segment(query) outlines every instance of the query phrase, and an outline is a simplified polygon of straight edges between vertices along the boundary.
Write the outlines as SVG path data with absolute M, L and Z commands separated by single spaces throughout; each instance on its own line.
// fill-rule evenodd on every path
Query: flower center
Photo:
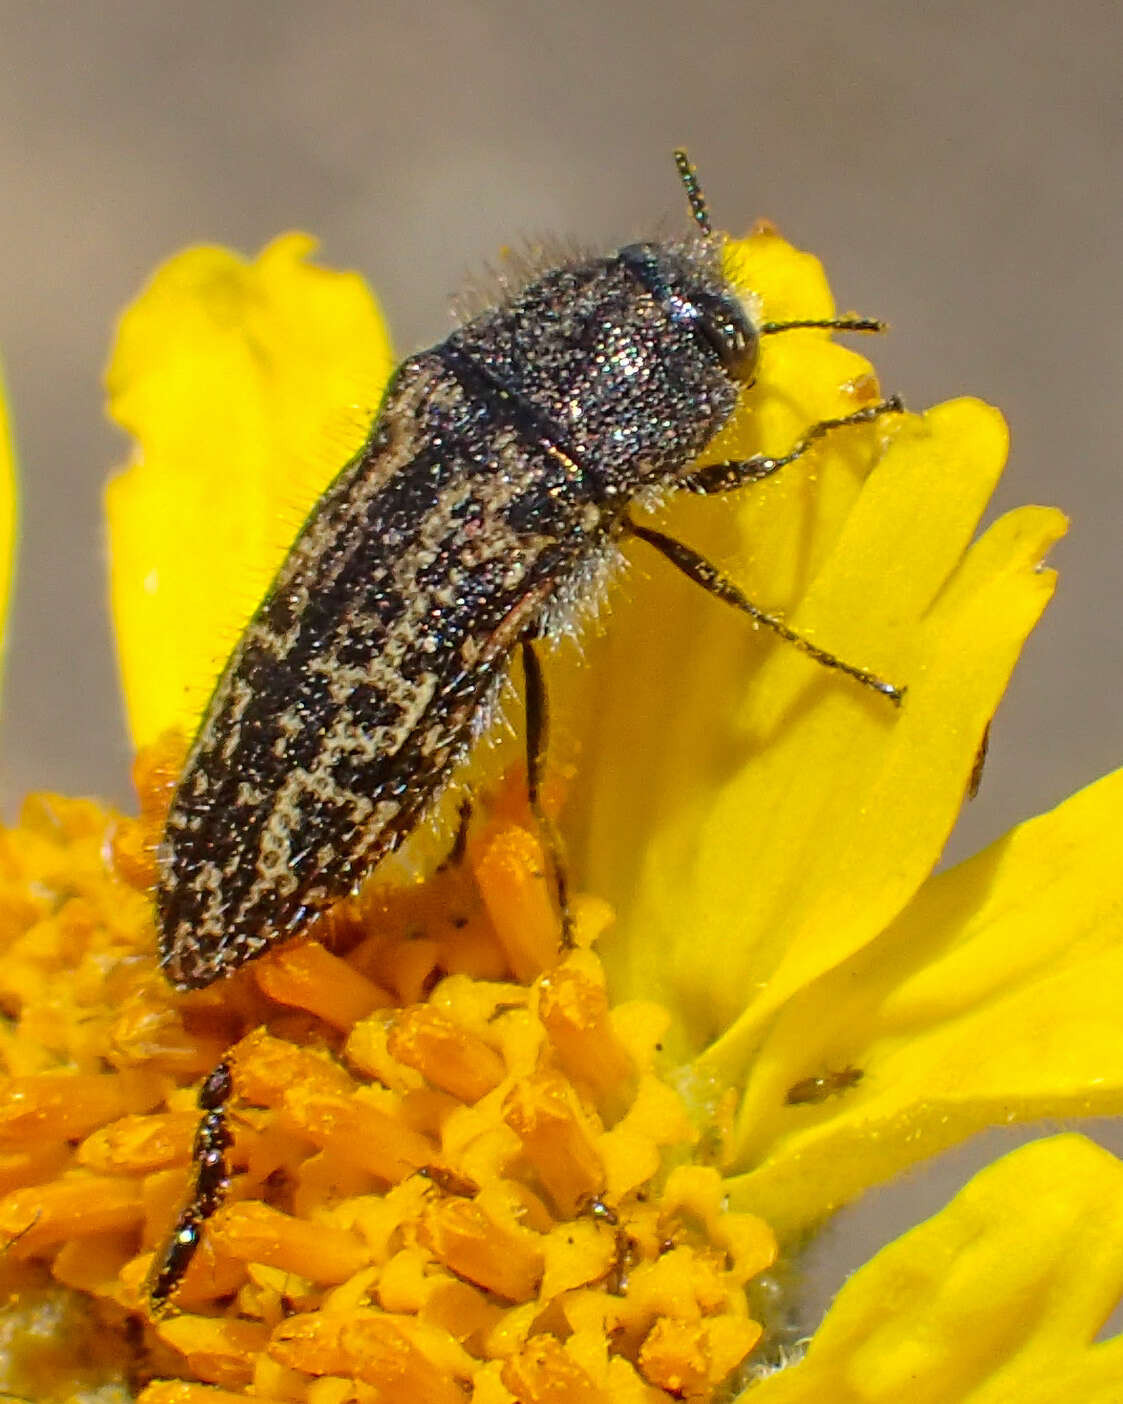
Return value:
M 1 1147 L 21 1163 L 0 1201 L 0 1225 L 15 1271 L 50 1264 L 56 1280 L 87 1294 L 109 1319 L 124 1309 L 146 1320 L 147 1345 L 121 1368 L 147 1384 L 143 1404 L 195 1398 L 182 1380 L 317 1404 L 465 1401 L 652 1400 L 656 1390 L 688 1398 L 712 1398 L 762 1333 L 750 1313 L 745 1285 L 774 1260 L 774 1236 L 759 1218 L 724 1211 L 721 1172 L 703 1159 L 711 1145 L 661 1071 L 660 1043 L 670 1015 L 651 1003 L 611 1004 L 594 944 L 612 916 L 597 899 L 575 900 L 576 947 L 560 958 L 541 852 L 512 785 L 473 830 L 462 862 L 445 865 L 424 885 L 367 890 L 335 908 L 309 939 L 284 946 L 217 986 L 177 997 L 156 971 L 145 891 L 174 756 L 154 753 L 140 764 L 141 820 L 118 821 L 109 864 L 102 826 L 84 809 L 79 834 L 5 835 L 29 893 L 53 890 L 44 918 L 26 923 L 12 980 L 22 980 L 14 1072 L 0 1108 Z M 165 1315 L 150 1311 L 144 1283 L 189 1188 L 198 1082 L 222 1056 L 233 1072 L 225 1119 L 229 1184 Z

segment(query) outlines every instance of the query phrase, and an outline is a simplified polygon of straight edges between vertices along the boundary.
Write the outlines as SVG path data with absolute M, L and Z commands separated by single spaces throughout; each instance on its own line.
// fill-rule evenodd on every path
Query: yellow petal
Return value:
M 7 401 L 2 369 L 0 365 L 0 661 L 3 656 L 10 591 L 14 568 L 15 544 L 18 504 L 18 483 L 13 442 L 7 408 Z
M 1060 512 L 1026 507 L 997 521 L 943 583 L 935 571 L 950 565 L 957 542 L 929 534 L 942 502 L 911 502 L 904 483 L 925 455 L 902 436 L 883 464 L 896 481 L 880 477 L 872 488 L 889 486 L 896 500 L 860 523 L 864 501 L 852 516 L 831 565 L 815 582 L 807 613 L 818 612 L 841 634 L 851 632 L 878 579 L 887 590 L 877 664 L 892 649 L 909 690 L 897 719 L 876 714 L 877 697 L 846 695 L 831 682 L 820 706 L 795 719 L 788 683 L 804 659 L 776 659 L 775 681 L 765 678 L 751 703 L 754 732 L 773 738 L 766 756 L 726 788 L 699 838 L 711 850 L 717 878 L 703 895 L 711 942 L 733 943 L 732 980 L 742 970 L 741 996 L 766 987 L 708 1056 L 709 1066 L 738 1071 L 764 1020 L 794 991 L 868 942 L 906 903 L 936 862 L 959 811 L 980 743 L 1023 645 L 1054 590 L 1055 576 L 1040 564 L 1066 524 Z M 953 438 L 984 407 L 963 401 L 928 412 L 926 422 Z M 894 552 L 914 561 L 913 547 L 927 550 L 932 576 L 917 568 L 911 580 Z M 730 927 L 722 912 L 738 912 L 750 905 L 751 921 Z M 760 814 L 768 815 L 766 841 L 749 841 Z M 693 970 L 694 998 L 705 986 L 700 969 Z M 882 528 L 877 538 L 868 528 L 875 520 Z M 855 656 L 844 640 L 836 649 Z
M 1123 985 L 1123 885 L 1118 858 L 1118 837 L 1123 825 L 1122 770 L 1085 789 L 1052 812 L 1024 824 L 975 858 L 932 879 L 881 938 L 791 1000 L 763 1042 L 741 1107 L 736 1154 L 740 1164 L 754 1167 L 732 1182 L 734 1202 L 764 1215 L 783 1237 L 793 1237 L 860 1192 L 989 1125 L 1053 1116 L 1102 1115 L 1123 1113 L 1123 1059 L 1118 994 Z M 862 1070 L 861 1082 L 820 1105 L 788 1106 L 784 1094 L 797 1078 L 844 1066 Z
M 740 1397 L 758 1404 L 902 1404 L 1059 1404 L 1117 1404 L 1123 1372 L 1123 1338 L 1093 1341 L 1123 1290 L 1123 1166 L 1106 1152 L 1078 1136 L 1062 1136 L 1029 1145 L 984 1170 L 939 1214 L 887 1247 L 844 1285 L 800 1363 L 766 1379 Z
M 121 668 L 133 739 L 141 745 L 176 723 L 191 731 L 228 652 L 258 602 L 312 503 L 362 442 L 381 398 L 392 363 L 381 315 L 360 278 L 309 264 L 315 241 L 294 233 L 275 240 L 252 262 L 219 248 L 195 248 L 170 259 L 123 317 L 107 375 L 111 416 L 137 440 L 133 462 L 107 488 L 112 601 Z
M 769 567 L 781 578 L 781 595 L 809 568 L 809 583 L 789 621 L 818 644 L 909 688 L 900 710 L 773 639 L 756 636 L 746 621 L 683 580 L 647 587 L 638 607 L 615 612 L 607 677 L 592 709 L 598 730 L 586 768 L 595 790 L 581 803 L 589 823 L 585 880 L 615 903 L 622 920 L 604 949 L 614 988 L 678 1007 L 691 1052 L 718 1038 L 701 1065 L 729 1082 L 739 1081 L 768 1017 L 797 989 L 869 942 L 906 904 L 936 861 L 959 809 L 980 739 L 1026 636 L 1050 596 L 1054 577 L 1039 564 L 1064 525 L 1058 513 L 1029 508 L 1001 520 L 962 558 L 1005 459 L 1006 431 L 998 414 L 975 401 L 958 401 L 881 431 L 888 447 L 864 483 L 851 458 L 864 446 L 867 462 L 880 454 L 876 439 L 853 429 L 832 439 L 815 463 L 826 484 L 801 482 L 804 550 L 786 519 L 774 531 L 759 512 L 740 548 L 766 563 L 761 573 L 730 568 L 754 599 L 769 606 Z M 688 506 L 733 518 L 741 504 L 716 501 Z M 824 546 L 820 507 L 834 534 Z M 751 500 L 770 486 L 763 484 L 738 496 Z
M 574 756 L 578 777 L 566 809 L 574 866 L 582 884 L 605 894 L 626 917 L 645 878 L 639 870 L 649 836 L 687 809 L 704 812 L 720 781 L 745 753 L 737 707 L 769 650 L 770 640 L 724 605 L 710 599 L 640 543 L 627 552 L 633 566 L 611 590 L 602 638 L 585 638 L 579 647 L 592 666 L 577 666 L 567 649 L 549 675 L 555 757 Z M 759 606 L 788 611 L 819 570 L 868 473 L 882 435 L 851 429 L 770 479 L 729 496 L 702 500 L 680 492 L 667 502 L 666 528 L 725 568 Z M 821 331 L 804 330 L 764 338 L 757 379 L 730 425 L 703 456 L 702 462 L 785 451 L 816 421 L 849 413 L 869 399 L 852 388 L 870 384 L 871 363 Z M 742 288 L 757 295 L 762 316 L 775 319 L 830 317 L 835 309 L 819 262 L 767 232 L 731 245 L 728 264 Z M 669 949 L 631 920 L 609 938 L 614 990 L 673 994 Z
M 999 524 L 965 563 L 962 558 L 1004 463 L 1007 433 L 999 415 L 976 402 L 961 401 L 906 419 L 838 432 L 775 477 L 723 499 L 672 499 L 666 512 L 670 531 L 719 562 L 758 605 L 777 610 L 816 644 L 910 689 L 901 711 L 762 632 L 636 546 L 634 572 L 619 586 L 605 638 L 587 649 L 595 666 L 571 678 L 560 668 L 551 680 L 559 733 L 576 752 L 580 778 L 569 805 L 569 830 L 580 837 L 575 866 L 582 882 L 611 900 L 621 919 L 603 947 L 614 991 L 657 999 L 679 1010 L 678 1052 L 691 1056 L 720 1036 L 703 1069 L 738 1082 L 769 1017 L 797 988 L 869 941 L 905 905 L 937 859 L 959 806 L 979 742 L 1020 647 L 1052 590 L 1052 575 L 1039 570 L 1041 556 L 1063 528 L 1058 514 L 1032 511 Z M 788 449 L 812 423 L 852 411 L 876 394 L 869 363 L 814 329 L 765 338 L 757 383 L 707 459 Z M 769 318 L 828 317 L 834 309 L 818 263 L 766 233 L 734 245 L 731 255 Z

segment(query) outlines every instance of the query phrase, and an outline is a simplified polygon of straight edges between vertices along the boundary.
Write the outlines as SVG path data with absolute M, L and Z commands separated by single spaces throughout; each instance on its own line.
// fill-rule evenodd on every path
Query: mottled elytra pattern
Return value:
M 713 234 L 697 180 L 683 152 L 675 155 L 699 233 L 686 241 L 626 246 L 610 256 L 560 265 L 398 368 L 367 442 L 320 499 L 225 668 L 195 741 L 168 816 L 157 895 L 162 964 L 180 988 L 203 987 L 300 929 L 311 916 L 342 895 L 409 834 L 485 723 L 512 652 L 521 645 L 527 670 L 529 792 L 551 862 L 566 932 L 565 885 L 536 786 L 545 732 L 540 679 L 528 641 L 565 626 L 576 603 L 605 576 L 624 533 L 645 541 L 705 589 L 824 663 L 897 702 L 902 690 L 812 645 L 756 606 L 691 548 L 629 521 L 628 506 L 676 488 L 718 494 L 758 480 L 796 459 L 823 435 L 900 409 L 893 398 L 812 427 L 786 455 L 712 465 L 691 474 L 690 465 L 732 414 L 740 385 L 753 380 L 760 337 L 801 325 L 871 332 L 881 324 L 860 318 L 758 324 L 722 270 L 722 238 Z
M 162 962 L 171 981 L 184 988 L 206 985 L 297 930 L 318 910 L 341 895 L 409 833 L 483 723 L 511 653 L 521 639 L 556 626 L 611 558 L 627 506 L 646 490 L 670 487 L 731 414 L 739 381 L 752 374 L 758 341 L 745 310 L 721 272 L 719 240 L 703 236 L 680 244 L 631 246 L 611 256 L 558 268 L 398 368 L 366 445 L 323 495 L 227 664 L 209 705 L 169 813 L 157 896 Z

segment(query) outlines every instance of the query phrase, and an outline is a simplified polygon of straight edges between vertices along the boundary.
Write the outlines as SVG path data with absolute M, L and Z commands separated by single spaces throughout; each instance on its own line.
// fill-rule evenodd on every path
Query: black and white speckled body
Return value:
M 758 352 L 755 325 L 721 270 L 721 241 L 706 235 L 680 243 L 638 245 L 555 269 L 398 368 L 368 442 L 319 500 L 218 682 L 169 812 L 157 899 L 162 963 L 180 988 L 207 985 L 301 928 L 311 916 L 347 891 L 412 830 L 483 723 L 516 644 L 559 625 L 612 559 L 627 507 L 635 498 L 673 488 L 733 411 L 739 382 L 751 378 Z

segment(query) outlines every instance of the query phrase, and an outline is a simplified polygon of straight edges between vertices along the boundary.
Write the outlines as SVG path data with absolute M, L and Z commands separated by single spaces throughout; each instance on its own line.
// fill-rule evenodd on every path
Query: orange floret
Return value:
M 562 953 L 541 848 L 514 783 L 470 835 L 463 863 L 445 864 L 429 882 L 361 892 L 316 923 L 316 939 L 287 945 L 215 986 L 182 995 L 169 989 L 158 970 L 147 887 L 179 749 L 169 738 L 138 761 L 142 816 L 134 821 L 47 797 L 28 805 L 22 827 L 0 835 L 0 941 L 8 951 L 1 976 L 15 1019 L 0 1049 L 9 1076 L 0 1083 L 0 1232 L 8 1243 L 2 1284 L 12 1300 L 50 1276 L 95 1313 L 120 1371 L 145 1404 L 224 1404 L 245 1396 L 294 1404 L 435 1404 L 603 1401 L 649 1404 L 663 1391 L 700 1398 L 736 1369 L 759 1333 L 743 1287 L 772 1261 L 776 1245 L 762 1221 L 724 1211 L 719 1173 L 690 1159 L 699 1136 L 680 1097 L 658 1072 L 666 1011 L 651 1005 L 611 1006 L 593 941 L 611 918 L 600 902 L 575 897 L 576 944 Z M 221 1059 L 231 1073 L 221 1112 L 222 1200 L 197 1216 L 202 1242 L 157 1312 L 146 1296 L 172 1226 L 198 1191 L 198 1086 Z M 66 1399 L 63 1374 L 34 1397 Z
M 438 1010 L 428 1006 L 417 1006 L 402 1012 L 389 1030 L 388 1051 L 394 1058 L 419 1072 L 431 1083 L 463 1101 L 475 1102 L 499 1085 L 506 1071 L 502 1058 L 481 1038 L 465 1030 Z
M 334 956 L 316 941 L 309 940 L 281 948 L 260 961 L 254 972 L 262 991 L 277 1002 L 308 1010 L 338 1030 L 347 1030 L 357 1021 L 375 1009 L 392 1007 L 393 997 L 346 962 Z
M 504 1384 L 518 1400 L 528 1404 L 610 1404 L 609 1396 L 597 1387 L 586 1371 L 570 1357 L 556 1340 L 547 1336 L 536 1338 L 518 1355 L 504 1365 L 501 1375 Z
M 464 1392 L 453 1372 L 461 1366 L 461 1378 L 468 1378 L 472 1362 L 456 1349 L 452 1342 L 424 1338 L 429 1333 L 412 1329 L 409 1321 L 384 1316 L 353 1319 L 342 1331 L 342 1344 L 348 1360 L 350 1372 L 360 1379 L 377 1385 L 379 1397 L 388 1404 L 463 1404 Z
M 264 1324 L 225 1317 L 208 1317 L 182 1315 L 160 1323 L 157 1329 L 161 1337 L 183 1355 L 190 1369 L 199 1380 L 233 1389 L 249 1384 L 253 1376 L 253 1363 L 256 1356 L 266 1348 L 269 1333 Z
M 553 911 L 541 843 L 527 829 L 512 823 L 498 826 L 487 844 L 474 851 L 473 868 L 499 944 L 516 979 L 528 981 L 556 961 L 558 942 L 557 922 Z
M 509 1093 L 503 1108 L 504 1119 L 519 1138 L 524 1152 L 556 1205 L 566 1217 L 572 1217 L 581 1205 L 597 1195 L 604 1183 L 604 1169 L 596 1149 L 595 1138 L 599 1128 L 582 1109 L 571 1085 L 558 1074 L 540 1074 L 520 1082 Z
M 351 1234 L 324 1223 L 300 1220 L 260 1202 L 244 1202 L 220 1211 L 214 1222 L 211 1237 L 215 1247 L 232 1257 L 251 1262 L 266 1264 L 299 1274 L 320 1283 L 331 1284 L 343 1282 L 367 1264 L 368 1256 L 363 1247 Z
M 145 1387 L 137 1398 L 137 1404 L 244 1404 L 245 1395 L 201 1384 L 177 1380 L 157 1380 Z
M 482 1287 L 509 1302 L 524 1302 L 533 1298 L 543 1271 L 543 1251 L 533 1233 L 514 1224 L 499 1221 L 473 1200 L 451 1199 L 437 1205 L 422 1224 L 421 1241 L 450 1272 Z
M 0 1143 L 24 1144 L 44 1141 L 52 1142 L 76 1138 L 153 1100 L 155 1089 L 150 1085 L 137 1086 L 116 1075 L 46 1073 L 39 1075 L 8 1078 L 0 1089 Z
M 23 1258 L 70 1240 L 134 1227 L 140 1223 L 143 1212 L 139 1188 L 135 1182 L 78 1173 L 64 1175 L 52 1183 L 10 1191 L 0 1202 L 0 1232 L 12 1253 Z
M 586 1085 L 598 1099 L 619 1095 L 634 1072 L 631 1058 L 611 1026 L 607 994 L 604 988 L 579 969 L 563 967 L 542 978 L 538 1012 L 562 1063 L 571 1078 Z

